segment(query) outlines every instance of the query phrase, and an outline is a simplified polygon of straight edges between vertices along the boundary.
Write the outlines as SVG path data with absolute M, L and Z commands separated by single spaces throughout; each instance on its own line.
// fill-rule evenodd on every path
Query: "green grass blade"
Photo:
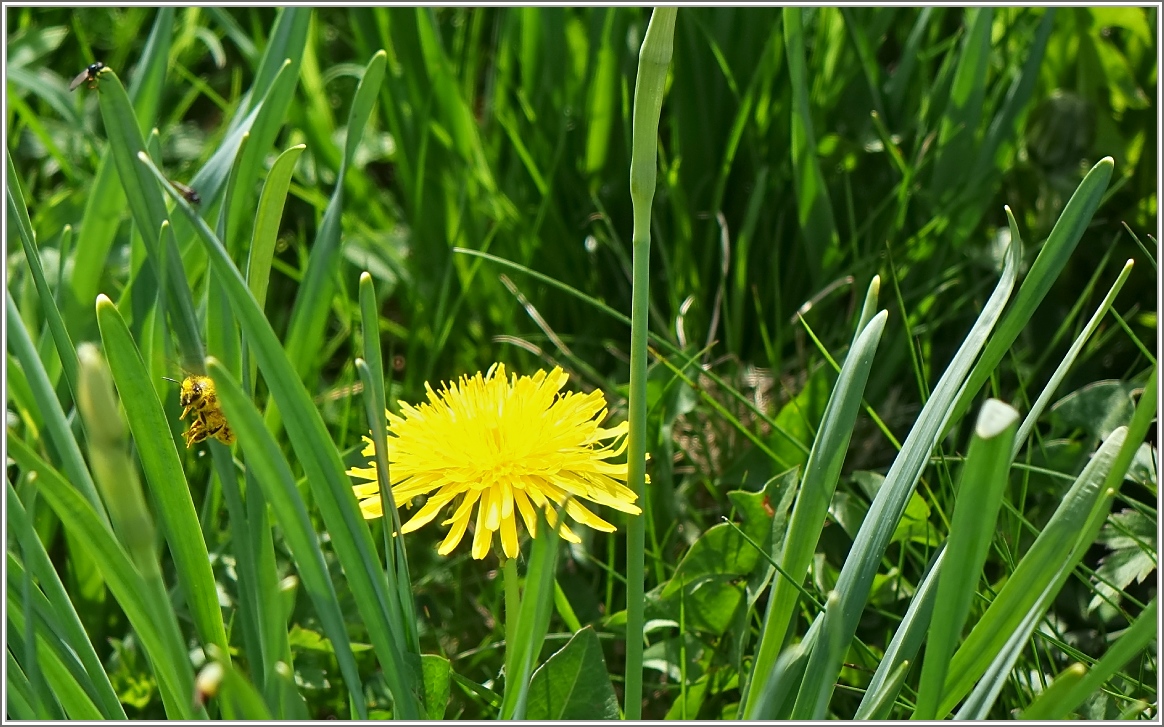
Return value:
M 33 705 L 37 700 L 34 690 L 10 649 L 6 651 L 6 715 L 9 719 L 36 721 L 40 716 Z
M 37 632 L 35 638 L 36 659 L 46 684 L 51 689 L 52 697 L 60 704 L 69 720 L 96 720 L 103 719 L 103 715 L 90 698 L 86 691 L 68 669 L 41 633 Z M 7 600 L 7 617 L 14 631 L 23 632 L 27 624 L 20 600 L 9 590 Z
M 959 649 L 950 660 L 938 715 L 943 716 L 971 690 L 1005 646 L 1007 638 L 1018 630 L 1026 617 L 1032 612 L 1043 613 L 1039 606 L 1054 580 L 1063 580 L 1059 576 L 1090 519 L 1093 510 L 1102 497 L 1104 479 L 1115 463 L 1117 451 L 1124 442 L 1127 429 L 1122 426 L 1108 437 L 1064 496 L 1060 505 Z
M 499 718 L 503 720 L 524 720 L 532 674 L 548 628 L 554 599 L 553 592 L 557 562 L 559 535 L 556 528 L 549 525 L 543 512 L 538 510 L 538 536 L 532 540 L 532 549 L 516 625 L 514 643 L 506 645 L 507 662 L 513 665 L 512 673 L 507 673 Z M 564 519 L 564 508 L 560 508 L 555 522 L 560 525 Z
M 798 7 L 784 7 L 783 29 L 792 93 L 791 122 L 791 153 L 797 199 L 797 216 L 804 238 L 805 252 L 812 283 L 816 284 L 836 261 L 839 240 L 827 187 L 816 156 L 817 145 L 812 123 L 802 21 L 802 9 Z
M 33 278 L 42 309 L 46 318 L 67 383 L 74 399 L 77 391 L 77 364 L 76 353 L 52 291 L 46 279 L 34 238 L 33 230 L 10 151 L 6 150 L 7 186 L 7 206 L 10 220 L 15 220 L 20 241 Z
M 1090 170 L 1071 197 L 1027 274 L 1010 308 L 985 348 L 981 357 L 968 378 L 964 389 L 960 394 L 949 423 L 958 422 L 970 406 L 972 401 L 1028 322 L 1065 265 L 1088 226 L 1101 201 L 1113 171 L 1114 163 L 1111 157 L 1105 157 Z M 1017 224 L 1007 208 L 1012 237 L 1012 245 L 1019 239 Z
M 127 553 L 114 538 L 107 525 L 100 521 L 93 509 L 61 475 L 18 439 L 9 439 L 9 453 L 22 468 L 38 473 L 40 494 L 75 537 L 89 546 L 88 550 L 111 591 L 136 631 L 144 649 L 148 653 L 168 715 L 177 719 L 190 719 L 196 716 L 190 705 L 194 679 L 186 651 L 177 635 L 167 636 L 163 612 L 173 613 L 167 601 L 151 603 L 152 591 L 133 565 Z
M 9 351 L 14 354 L 22 369 L 47 432 L 70 482 L 86 499 L 102 522 L 108 524 L 108 516 L 81 453 L 79 445 L 73 435 L 57 397 L 25 327 L 10 292 L 6 290 L 7 336 Z
M 197 679 L 198 698 L 216 697 L 222 714 L 223 719 L 232 721 L 255 720 L 269 723 L 273 719 L 257 688 L 235 668 L 225 661 L 214 661 L 203 668 Z M 222 656 L 215 651 L 216 658 Z
M 144 474 L 153 494 L 164 534 L 174 561 L 176 573 L 200 639 L 204 645 L 215 644 L 227 654 L 228 644 L 216 587 L 207 549 L 169 424 L 148 372 L 124 322 L 110 300 L 103 295 L 98 297 L 97 316 L 106 355 L 124 407 Z
M 24 543 L 30 543 L 29 547 L 22 547 L 22 557 L 30 573 L 35 576 L 61 629 L 62 637 L 77 655 L 93 686 L 93 695 L 105 719 L 126 719 L 126 715 L 103 666 L 66 590 L 41 541 L 31 532 L 32 525 L 19 498 L 10 483 L 6 483 L 5 515 L 9 533 L 15 534 Z M 12 572 L 12 562 L 8 571 Z
M 1158 637 L 1157 631 L 1158 599 L 1154 597 L 1136 619 L 1108 649 L 1104 655 L 1084 676 L 1078 669 L 1070 668 L 1060 675 L 1045 692 L 1020 715 L 1020 719 L 1045 721 L 1065 719 L 1121 668 Z M 1060 689 L 1060 681 L 1065 682 Z
M 345 173 L 350 166 L 357 146 L 376 103 L 376 96 L 383 80 L 387 62 L 387 53 L 379 50 L 368 64 L 353 99 L 348 121 L 344 153 L 335 187 L 312 247 L 306 270 L 292 312 L 286 342 L 287 356 L 295 365 L 301 377 L 310 382 L 314 375 L 309 369 L 316 357 L 305 354 L 321 346 L 325 324 L 331 308 L 330 302 L 333 285 L 334 269 L 339 249 L 344 194 L 343 189 Z
M 246 274 L 248 285 L 260 308 L 264 307 L 269 284 L 272 260 L 291 178 L 297 161 L 306 147 L 301 144 L 289 148 L 280 154 L 271 167 L 260 194 L 249 252 Z
M 117 168 L 111 158 L 113 151 L 109 150 L 103 156 L 88 191 L 80 228 L 85 244 L 77 246 L 70 283 L 78 309 L 87 316 L 97 293 L 101 276 L 106 269 L 106 261 L 122 219 L 127 197 L 117 177 Z M 167 7 L 159 9 L 129 90 L 129 99 L 136 110 L 135 117 L 140 130 L 155 126 L 171 46 L 174 23 L 174 9 Z
M 988 554 L 1004 492 L 1019 415 L 1013 408 L 995 399 L 990 399 L 982 406 L 962 471 L 945 556 L 946 565 L 938 585 L 937 598 L 929 632 L 914 719 L 935 719 L 948 664 L 971 608 L 972 600 Z
M 646 521 L 652 516 L 646 500 L 645 477 L 647 426 L 647 355 L 652 204 L 655 192 L 658 161 L 659 121 L 673 50 L 673 39 L 677 12 L 676 8 L 657 8 L 652 13 L 640 51 L 634 93 L 630 187 L 633 215 L 633 272 L 628 415 L 628 486 L 644 505 L 643 515 L 629 519 L 627 529 L 627 574 L 626 681 L 624 695 L 624 710 L 627 720 L 641 718 L 643 634 L 643 606 Z
M 1128 260 L 1121 272 L 1087 324 L 1076 338 L 1034 403 L 1018 430 L 1011 457 L 1012 461 L 1018 454 L 1031 431 L 1070 369 L 1085 344 L 1100 324 L 1130 274 L 1133 264 L 1133 260 Z
M 326 636 L 332 641 L 337 661 L 355 701 L 360 718 L 366 718 L 362 684 L 346 632 L 343 617 L 335 590 L 327 571 L 327 567 L 308 513 L 295 482 L 290 466 L 276 441 L 265 427 L 253 403 L 225 368 L 212 359 L 207 368 L 215 382 L 217 391 L 257 484 L 262 490 L 289 547 L 305 590 L 311 599 Z
M 966 10 L 970 26 L 966 33 L 955 68 L 953 81 L 940 123 L 932 190 L 937 197 L 952 198 L 965 183 L 966 172 L 975 167 L 975 157 L 979 152 L 975 138 L 983 108 L 986 86 L 986 77 L 991 55 L 991 32 L 993 17 L 992 7 Z
M 974 361 L 998 319 L 1014 285 L 1019 265 L 1021 242 L 1012 239 L 1000 280 L 969 333 L 935 387 L 892 465 L 855 538 L 836 585 L 841 604 L 838 618 L 829 620 L 830 627 L 842 629 L 847 641 L 853 636 L 882 558 L 928 459 L 949 417 L 951 408 Z M 841 667 L 840 662 L 829 660 L 827 651 L 818 640 L 811 653 L 804 682 L 793 713 L 795 719 L 820 718 L 836 683 Z
M 773 585 L 752 672 L 747 689 L 743 709 L 743 719 L 759 719 L 758 704 L 766 685 L 762 677 L 772 669 L 785 640 L 800 593 L 799 588 L 811 563 L 841 471 L 872 364 L 888 314 L 883 310 L 866 327 L 852 347 L 832 392 L 806 465 L 800 491 L 793 509 L 779 561 L 786 577 L 779 577 Z
M 128 97 L 116 74 L 107 69 L 99 75 L 100 107 L 110 145 L 110 150 L 134 220 L 140 230 L 159 230 L 168 217 L 159 185 L 153 177 L 142 170 L 136 160 L 138 154 L 145 152 L 145 144 Z M 169 274 L 170 318 L 182 350 L 184 366 L 193 371 L 200 373 L 204 356 L 193 301 L 180 257 L 173 246 L 166 253 L 167 269 L 154 268 L 157 275 Z M 161 236 L 162 245 L 173 239 L 172 234 Z M 156 259 L 158 251 L 154 250 L 151 259 Z
M 290 441 L 303 466 L 344 570 L 349 580 L 358 607 L 383 667 L 400 673 L 399 679 L 409 679 L 412 672 L 402 670 L 402 635 L 394 633 L 388 618 L 388 596 L 380 572 L 369 530 L 363 519 L 339 454 L 329 435 L 319 412 L 239 272 L 212 231 L 143 154 L 140 159 L 173 196 L 178 206 L 194 226 L 216 272 L 222 279 L 233 309 L 271 391 L 273 400 L 282 412 Z M 421 713 L 414 692 L 410 689 L 395 695 L 398 714 L 410 720 Z

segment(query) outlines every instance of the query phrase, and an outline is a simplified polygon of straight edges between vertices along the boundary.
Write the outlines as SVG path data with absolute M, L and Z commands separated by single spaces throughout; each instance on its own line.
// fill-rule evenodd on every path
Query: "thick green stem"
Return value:
M 628 484 L 645 507 L 647 332 L 648 320 L 650 231 L 651 209 L 656 181 L 658 130 L 666 77 L 671 60 L 676 8 L 658 8 L 653 11 L 640 52 L 634 99 L 630 186 L 633 209 L 633 280 L 631 330 L 628 459 Z M 645 523 L 650 514 L 644 509 L 643 516 L 630 519 L 628 527 L 627 584 L 627 628 L 624 713 L 626 719 L 641 720 L 642 683 L 645 534 Z

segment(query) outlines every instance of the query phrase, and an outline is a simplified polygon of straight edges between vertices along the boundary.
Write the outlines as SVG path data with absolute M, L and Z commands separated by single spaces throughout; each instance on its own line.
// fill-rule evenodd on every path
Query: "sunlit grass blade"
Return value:
M 1102 321 L 1117 295 L 1130 274 L 1133 264 L 1133 260 L 1128 260 L 1121 272 L 1091 318 L 1076 338 L 1033 404 L 1018 431 L 1011 456 L 1012 460 L 1016 457 L 1031 431 L 1070 369 L 1083 347 Z
M 835 589 L 840 595 L 841 605 L 836 619 L 829 619 L 830 627 L 842 629 L 847 641 L 853 636 L 871 588 L 874 576 L 911 495 L 949 417 L 951 408 L 974 361 L 998 319 L 1014 285 L 1021 257 L 1021 242 L 1012 239 L 1000 281 L 927 401 L 895 460 L 863 521 L 844 564 Z M 828 654 L 818 639 L 810 656 L 802 689 L 797 698 L 793 719 L 819 719 L 834 689 L 841 662 L 828 659 Z M 815 622 L 828 617 L 827 609 Z
M 1020 715 L 1020 719 L 1045 721 L 1065 719 L 1121 668 L 1157 638 L 1158 598 L 1153 598 L 1136 619 L 1107 650 L 1103 657 L 1088 671 L 1078 664 L 1060 674 L 1048 689 L 1042 694 Z
M 126 719 L 126 715 L 104 668 L 65 588 L 40 540 L 35 534 L 23 505 L 10 484 L 6 483 L 5 515 L 9 533 L 20 539 L 24 566 L 30 574 L 36 577 L 39 587 L 43 592 L 59 626 L 59 633 L 77 656 L 86 672 L 93 687 L 91 692 L 105 719 Z M 10 574 L 14 571 L 11 559 L 8 564 Z
M 214 234 L 176 190 L 171 187 L 143 154 L 140 159 L 173 196 L 178 206 L 199 232 L 198 238 L 209 255 L 213 269 L 222 279 L 233 308 L 283 418 L 292 445 L 299 458 L 354 594 L 360 612 L 382 665 L 397 678 L 408 681 L 412 676 L 403 659 L 403 635 L 395 633 L 387 616 L 389 595 L 379 574 L 379 566 L 369 530 L 363 519 L 339 454 L 329 435 L 319 412 L 239 272 Z M 394 692 L 396 708 L 401 718 L 412 719 L 421 712 L 413 690 Z
M 98 720 L 104 717 L 89 697 L 86 691 L 71 673 L 38 629 L 35 638 L 36 660 L 39 668 L 55 702 L 59 703 L 68 720 Z M 27 624 L 24 611 L 19 599 L 12 590 L 8 590 L 6 602 L 7 607 L 6 616 L 12 629 L 17 632 L 23 632 Z M 26 642 L 25 649 L 30 646 Z
M 305 590 L 312 601 L 325 633 L 333 644 L 337 661 L 357 705 L 360 718 L 366 717 L 362 684 L 346 632 L 343 617 L 334 587 L 328 575 L 326 563 L 305 505 L 300 495 L 289 464 L 277 443 L 265 427 L 253 403 L 229 374 L 218 362 L 211 360 L 207 367 L 216 384 L 216 389 L 257 483 L 274 514 L 290 549 Z
M 934 164 L 932 188 L 935 196 L 948 199 L 956 198 L 956 191 L 964 186 L 966 170 L 974 168 L 974 158 L 978 152 L 975 136 L 983 110 L 991 48 L 991 31 L 994 14 L 992 7 L 966 11 L 969 25 L 958 53 L 953 80 L 940 123 L 936 149 L 937 159 Z
M 112 70 L 107 69 L 99 76 L 100 90 L 100 107 L 110 145 L 110 150 L 135 223 L 143 231 L 159 230 L 168 216 L 158 182 L 141 169 L 136 155 L 145 153 L 145 144 L 129 99 L 119 79 Z M 169 275 L 170 318 L 182 351 L 184 365 L 192 371 L 200 372 L 204 355 L 192 296 L 176 246 L 170 246 L 166 253 L 167 269 L 163 270 L 154 262 L 156 275 Z M 161 244 L 173 239 L 172 233 L 162 235 Z M 149 257 L 156 262 L 159 250 Z
M 914 719 L 934 719 L 949 661 L 972 605 L 972 600 L 986 560 L 1006 485 L 1012 447 L 1019 415 L 1013 408 L 995 399 L 989 399 L 980 411 L 962 471 L 944 558 L 945 566 L 939 581 L 936 601 L 927 641 Z
M 309 381 L 315 375 L 309 370 L 316 357 L 304 355 L 321 344 L 325 324 L 331 308 L 330 303 L 336 258 L 338 254 L 344 194 L 343 190 L 345 173 L 351 165 L 356 149 L 376 102 L 377 95 L 386 69 L 387 55 L 384 51 L 378 51 L 369 62 L 353 99 L 348 121 L 344 152 L 334 191 L 323 216 L 293 308 L 286 340 L 287 357 L 293 362 L 300 376 Z
M 944 543 L 933 559 L 929 569 L 919 585 L 878 666 L 854 715 L 854 720 L 886 719 L 902 686 L 908 667 L 913 661 L 925 639 L 935 603 L 939 578 L 946 552 Z
M 1065 580 L 1064 564 L 1069 560 L 1090 520 L 1092 511 L 1103 496 L 1104 479 L 1113 468 L 1117 453 L 1126 436 L 1126 427 L 1120 427 L 1106 439 L 1063 498 L 1061 503 L 966 639 L 951 658 L 937 715 L 943 716 L 971 690 L 1005 646 L 1007 638 L 1016 632 L 1032 611 L 1041 612 L 1050 602 L 1039 605 L 1058 590 L 1047 591 L 1053 582 Z
M 870 321 L 852 347 L 830 397 L 804 471 L 804 475 L 781 550 L 780 563 L 784 573 L 773 584 L 753 668 L 742 707 L 744 719 L 759 719 L 758 705 L 761 690 L 766 688 L 763 676 L 772 668 L 783 644 L 800 594 L 799 587 L 808 572 L 843 465 L 872 364 L 888 314 L 883 311 Z
M 217 650 L 211 650 L 215 660 L 206 665 L 200 672 L 196 681 L 197 699 L 203 701 L 216 697 L 223 719 L 232 721 L 253 720 L 264 722 L 271 722 L 272 718 L 260 693 L 252 683 L 228 662 L 223 660 Z
M 167 598 L 157 603 L 153 601 L 156 595 L 133 565 L 126 551 L 114 538 L 107 525 L 99 520 L 93 509 L 59 473 L 18 439 L 9 439 L 9 453 L 21 467 L 39 473 L 39 492 L 69 530 L 81 541 L 89 545 L 89 552 L 113 595 L 135 629 L 150 660 L 168 715 L 177 719 L 191 719 L 198 714 L 190 705 L 194 678 L 192 669 L 174 622 L 167 623 L 166 613 L 174 617 Z
M 797 200 L 798 220 L 804 235 L 805 254 L 812 282 L 816 284 L 837 259 L 838 237 L 828 190 L 817 159 L 815 134 L 813 129 L 805 55 L 802 9 L 798 7 L 784 7 L 783 12 L 783 31 L 792 88 L 791 131 L 791 154 Z
M 8 219 L 15 222 L 22 248 L 51 334 L 62 369 L 72 395 L 75 400 L 77 388 L 77 364 L 76 353 L 54 296 L 46 278 L 34 238 L 31 224 L 10 151 L 6 150 L 7 187 L 6 192 Z
M 1115 162 L 1109 157 L 1104 157 L 1090 170 L 1071 197 L 1027 274 L 1016 295 L 1013 303 L 984 349 L 980 359 L 969 376 L 945 428 L 961 419 L 982 387 L 1026 325 L 1067 262 L 1097 210 L 1112 174 Z M 1013 245 L 1021 239 L 1013 216 L 1007 207 L 1007 213 Z

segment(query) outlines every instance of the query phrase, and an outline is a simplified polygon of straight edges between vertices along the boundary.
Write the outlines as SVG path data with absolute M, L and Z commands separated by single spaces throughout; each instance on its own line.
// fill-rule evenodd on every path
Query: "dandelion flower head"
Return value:
M 518 554 L 517 514 L 536 538 L 537 508 L 543 509 L 551 526 L 555 525 L 556 509 L 564 503 L 566 514 L 576 522 L 607 533 L 616 528 L 579 503 L 582 499 L 631 514 L 639 514 L 635 493 L 626 486 L 627 464 L 606 461 L 625 452 L 628 427 L 626 421 L 608 429 L 598 426 L 608 413 L 602 391 L 559 393 L 570 377 L 560 369 L 507 379 L 503 364 L 495 364 L 483 377 L 479 372 L 437 392 L 426 384 L 428 401 L 415 407 L 401 402 L 401 417 L 386 411 L 390 433 L 388 445 L 393 500 L 399 505 L 425 494 L 428 500 L 402 528 L 402 533 L 413 532 L 434 519 L 441 509 L 457 501 L 445 525 L 452 526 L 437 552 L 446 556 L 460 543 L 475 512 L 472 556 L 480 560 L 488 553 L 494 533 L 499 533 L 504 555 L 510 559 Z M 369 466 L 350 469 L 347 474 L 369 482 L 353 486 L 365 519 L 383 516 L 374 459 Z M 580 540 L 563 522 L 559 532 L 569 542 Z M 363 455 L 374 457 L 373 442 L 367 438 Z

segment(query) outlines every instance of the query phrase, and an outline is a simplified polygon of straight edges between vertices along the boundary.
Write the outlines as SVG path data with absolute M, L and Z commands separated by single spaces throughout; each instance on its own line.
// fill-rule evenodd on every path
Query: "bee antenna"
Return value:
M 172 378 L 163 376 L 162 378 L 173 383 L 177 384 L 181 383 L 180 382 Z

